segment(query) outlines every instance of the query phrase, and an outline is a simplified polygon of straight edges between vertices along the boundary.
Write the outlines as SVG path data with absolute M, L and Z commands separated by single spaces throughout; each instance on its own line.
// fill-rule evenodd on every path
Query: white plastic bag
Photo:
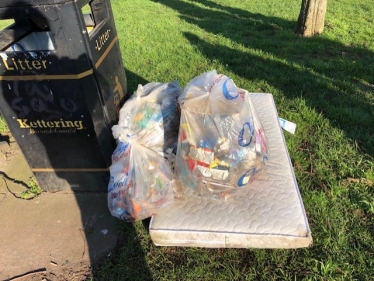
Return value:
M 113 154 L 110 170 L 111 176 L 108 191 L 108 205 L 112 215 L 119 218 L 127 221 L 142 220 L 156 213 L 157 208 L 169 202 L 173 199 L 173 192 L 174 186 L 173 175 L 166 160 L 156 152 L 139 144 L 136 139 L 129 139 L 125 142 L 120 142 Z
M 267 143 L 265 134 L 256 114 L 247 92 L 238 88 L 231 79 L 223 74 L 218 74 L 215 70 L 203 74 L 193 79 L 187 85 L 179 99 L 181 107 L 181 115 L 176 164 L 176 171 L 181 183 L 182 189 L 191 188 L 199 195 L 205 195 L 215 198 L 226 198 L 234 192 L 242 189 L 250 183 L 263 169 L 267 160 Z
M 151 216 L 156 213 L 157 209 L 173 199 L 174 181 L 170 164 L 163 155 L 167 153 L 170 157 L 171 152 L 176 150 L 180 114 L 177 104 L 177 100 L 182 90 L 176 81 L 164 84 L 152 82 L 144 86 L 139 85 L 138 89 L 134 94 L 124 105 L 120 111 L 119 124 L 112 127 L 113 135 L 117 140 L 118 144 L 112 156 L 112 164 L 110 168 L 110 181 L 108 187 L 108 206 L 113 216 L 128 221 L 140 220 Z
M 162 83 L 152 82 L 143 86 L 139 85 L 137 90 L 134 94 L 123 106 L 120 111 L 118 125 L 113 126 L 112 130 L 114 138 L 121 142 L 129 136 L 137 135 L 139 143 L 161 154 L 166 153 L 169 148 L 176 150 L 180 115 L 178 107 L 178 99 L 182 91 L 177 81 L 167 83 Z

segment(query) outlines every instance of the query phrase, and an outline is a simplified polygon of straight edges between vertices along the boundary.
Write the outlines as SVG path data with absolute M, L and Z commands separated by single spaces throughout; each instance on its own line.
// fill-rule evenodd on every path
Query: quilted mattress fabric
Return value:
M 279 125 L 277 113 L 272 94 L 249 94 L 256 109 L 268 139 L 269 151 L 269 160 L 265 169 L 259 178 L 254 181 L 245 196 L 235 197 L 224 202 L 205 198 L 191 196 L 184 199 L 178 199 L 162 208 L 151 220 L 149 228 L 150 235 L 155 245 L 162 246 L 180 246 L 222 248 L 297 248 L 309 246 L 312 242 L 312 238 L 304 208 L 285 143 L 283 133 Z

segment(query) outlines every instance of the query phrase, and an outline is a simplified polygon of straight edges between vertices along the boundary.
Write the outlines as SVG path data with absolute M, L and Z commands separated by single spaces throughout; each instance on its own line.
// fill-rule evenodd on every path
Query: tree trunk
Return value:
M 323 32 L 324 26 L 325 15 L 327 6 L 327 0 L 302 0 L 300 12 L 296 29 L 296 33 L 302 36 L 309 37 Z

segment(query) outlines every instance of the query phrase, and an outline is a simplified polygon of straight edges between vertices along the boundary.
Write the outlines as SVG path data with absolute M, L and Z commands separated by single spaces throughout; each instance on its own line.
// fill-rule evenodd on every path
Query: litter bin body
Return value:
M 49 191 L 71 190 L 94 191 L 106 191 L 109 178 L 109 167 L 111 163 L 111 155 L 115 147 L 115 142 L 111 133 L 111 126 L 117 123 L 119 110 L 126 98 L 127 83 L 112 12 L 109 0 L 54 0 L 12 1 L 2 0 L 0 4 L 0 19 L 14 19 L 14 24 L 0 32 L 0 110 L 31 168 L 42 189 Z M 88 5 L 92 13 L 84 15 L 81 8 Z

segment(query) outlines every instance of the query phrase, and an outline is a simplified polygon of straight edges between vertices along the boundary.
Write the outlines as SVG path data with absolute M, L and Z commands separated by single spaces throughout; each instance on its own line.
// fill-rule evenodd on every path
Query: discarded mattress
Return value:
M 309 246 L 312 242 L 312 238 L 305 211 L 286 146 L 283 134 L 280 127 L 277 113 L 272 94 L 250 94 L 253 102 L 268 138 L 269 154 L 269 160 L 263 174 L 252 183 L 245 196 L 238 197 L 224 202 L 201 197 L 188 197 L 184 199 L 178 199 L 158 210 L 157 215 L 152 217 L 149 228 L 150 235 L 155 245 L 162 246 L 181 246 L 219 248 L 297 248 Z

